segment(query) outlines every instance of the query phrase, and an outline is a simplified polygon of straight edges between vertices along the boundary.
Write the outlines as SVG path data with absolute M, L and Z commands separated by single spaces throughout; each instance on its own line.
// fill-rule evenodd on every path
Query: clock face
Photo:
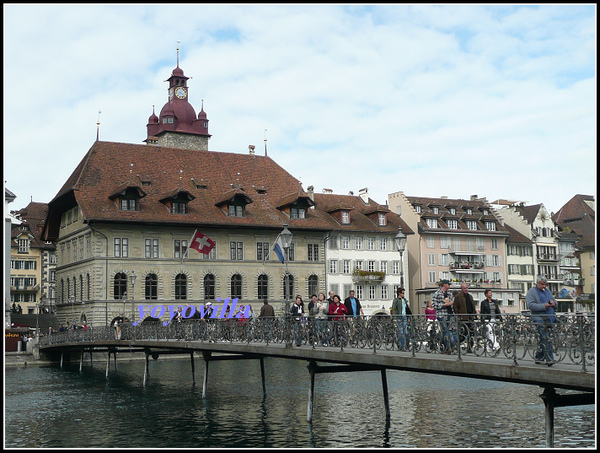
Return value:
M 186 94 L 186 92 L 185 88 L 181 87 L 180 87 L 175 90 L 175 95 L 180 99 L 181 99 L 185 98 Z

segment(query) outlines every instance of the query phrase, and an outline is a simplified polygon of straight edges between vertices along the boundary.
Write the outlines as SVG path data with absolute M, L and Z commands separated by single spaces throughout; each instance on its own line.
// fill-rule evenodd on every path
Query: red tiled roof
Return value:
M 347 226 L 340 226 L 326 210 L 329 205 L 325 198 L 315 195 L 316 207 L 309 210 L 306 219 L 292 219 L 278 208 L 283 200 L 287 201 L 291 193 L 300 198 L 309 196 L 300 188 L 300 182 L 269 157 L 256 155 L 182 149 L 157 146 L 96 141 L 49 205 L 46 237 L 57 239 L 61 213 L 78 204 L 84 222 L 155 223 L 198 226 L 251 227 L 281 229 L 285 222 L 289 228 L 316 230 L 347 229 Z M 117 203 L 109 198 L 124 181 L 130 179 L 130 170 L 141 180 L 151 183 L 142 185 L 146 196 L 139 200 L 139 211 L 121 211 Z M 353 214 L 351 229 L 370 231 L 397 231 L 399 224 L 407 235 L 413 232 L 395 213 L 388 213 L 388 225 L 380 228 L 366 216 Z M 248 193 L 252 188 L 252 202 L 246 206 L 244 217 L 228 217 L 227 212 L 214 204 L 234 193 Z M 171 214 L 160 201 L 173 191 L 174 186 L 188 192 L 195 198 L 188 203 L 189 214 Z M 344 196 L 344 200 L 356 208 L 359 202 L 361 213 L 369 208 L 359 197 Z M 202 180 L 202 188 L 193 183 Z M 334 194 L 325 197 L 341 197 Z
M 580 240 L 577 242 L 577 246 L 582 248 L 595 247 L 595 210 L 587 202 L 594 202 L 594 197 L 592 196 L 577 194 L 562 207 L 557 213 L 553 215 L 553 220 L 558 223 L 563 231 L 567 228 L 575 232 L 580 236 Z

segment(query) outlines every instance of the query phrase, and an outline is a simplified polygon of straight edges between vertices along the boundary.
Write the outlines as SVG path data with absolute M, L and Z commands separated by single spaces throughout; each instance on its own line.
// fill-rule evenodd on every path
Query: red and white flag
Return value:
M 201 233 L 196 230 L 190 242 L 190 246 L 189 247 L 196 250 L 200 253 L 208 255 L 212 249 L 215 245 L 215 242 L 213 241 L 207 236 Z

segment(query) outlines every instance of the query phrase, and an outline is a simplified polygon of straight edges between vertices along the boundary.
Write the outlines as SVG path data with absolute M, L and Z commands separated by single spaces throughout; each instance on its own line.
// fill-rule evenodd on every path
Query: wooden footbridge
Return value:
M 388 369 L 492 380 L 539 386 L 544 389 L 541 395 L 545 405 L 547 447 L 554 446 L 554 407 L 595 404 L 595 323 L 593 317 L 576 316 L 565 318 L 560 328 L 553 327 L 544 350 L 553 354 L 540 361 L 540 330 L 526 316 L 507 317 L 492 329 L 482 321 L 474 320 L 469 325 L 455 319 L 449 330 L 443 331 L 437 323 L 432 325 L 416 315 L 407 328 L 399 322 L 388 317 L 345 321 L 303 322 L 278 318 L 266 320 L 189 320 L 164 326 L 160 323 L 145 323 L 135 326 L 129 324 L 72 331 L 42 337 L 39 352 L 61 363 L 77 360 L 82 369 L 86 353 L 90 362 L 98 355 L 106 360 L 106 373 L 108 377 L 112 355 L 114 370 L 117 370 L 117 354 L 121 352 L 145 354 L 144 386 L 150 377 L 150 358 L 155 360 L 166 354 L 187 354 L 190 359 L 191 379 L 195 382 L 195 356 L 202 356 L 204 368 L 202 396 L 206 396 L 209 389 L 209 364 L 217 360 L 258 360 L 260 364 L 263 392 L 267 393 L 264 358 L 273 357 L 307 361 L 310 381 L 307 409 L 307 421 L 311 422 L 315 400 L 314 385 L 316 376 L 323 373 L 377 371 L 381 373 L 383 396 L 387 420 L 391 416 L 390 412 L 386 373 Z

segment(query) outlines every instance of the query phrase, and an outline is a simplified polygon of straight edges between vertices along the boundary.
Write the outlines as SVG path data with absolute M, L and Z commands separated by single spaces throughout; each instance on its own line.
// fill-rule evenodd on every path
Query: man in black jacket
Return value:
M 356 318 L 359 314 L 364 315 L 359 299 L 355 297 L 355 291 L 350 289 L 350 296 L 345 299 L 344 304 L 347 309 L 347 316 L 349 317 Z

